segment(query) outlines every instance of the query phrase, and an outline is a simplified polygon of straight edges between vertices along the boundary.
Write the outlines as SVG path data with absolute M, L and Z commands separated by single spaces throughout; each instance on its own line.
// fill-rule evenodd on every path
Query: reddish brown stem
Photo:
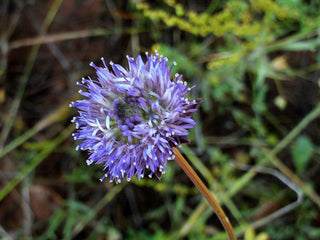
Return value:
M 186 174 L 201 193 L 207 200 L 209 203 L 213 208 L 227 233 L 230 240 L 236 240 L 236 237 L 232 226 L 228 218 L 221 207 L 209 191 L 208 189 L 196 173 L 185 159 L 178 150 L 179 149 L 174 148 L 173 149 L 175 153 L 176 161 Z

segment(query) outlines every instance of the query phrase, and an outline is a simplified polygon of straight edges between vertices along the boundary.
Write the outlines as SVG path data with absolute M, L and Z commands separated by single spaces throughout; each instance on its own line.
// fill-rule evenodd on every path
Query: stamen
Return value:
M 103 57 L 101 57 L 101 61 L 102 61 L 105 68 L 107 68 L 105 61 Z
M 106 118 L 106 128 L 109 129 L 110 129 L 110 118 L 109 114 Z

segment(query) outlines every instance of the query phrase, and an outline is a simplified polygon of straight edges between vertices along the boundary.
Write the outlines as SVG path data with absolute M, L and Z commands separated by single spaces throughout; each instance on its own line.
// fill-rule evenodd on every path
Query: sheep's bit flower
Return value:
M 69 106 L 78 108 L 79 116 L 74 117 L 72 121 L 76 123 L 77 130 L 73 135 L 75 140 L 83 140 L 75 149 L 89 150 L 90 154 L 87 161 L 87 165 L 103 163 L 106 174 L 100 180 L 109 176 L 111 182 L 120 183 L 126 173 L 128 182 L 136 173 L 139 180 L 146 174 L 146 169 L 150 169 L 148 176 L 151 178 L 153 173 L 160 179 L 167 169 L 167 160 L 174 160 L 173 146 L 190 141 L 187 137 L 189 129 L 195 126 L 195 121 L 191 119 L 191 113 L 195 111 L 201 99 L 191 100 L 186 97 L 191 89 L 187 87 L 187 83 L 181 80 L 183 75 L 176 74 L 173 80 L 169 79 L 172 68 L 176 63 L 174 62 L 170 69 L 168 65 L 168 59 L 161 56 L 156 52 L 154 56 L 146 54 L 148 60 L 144 63 L 140 55 L 136 60 L 127 56 L 129 67 L 129 71 L 117 64 L 110 63 L 113 71 L 109 71 L 103 58 L 101 59 L 105 67 L 98 67 L 93 63 L 89 63 L 97 72 L 97 80 L 83 78 L 78 84 L 86 89 L 86 91 L 79 91 L 86 99 L 73 102 Z

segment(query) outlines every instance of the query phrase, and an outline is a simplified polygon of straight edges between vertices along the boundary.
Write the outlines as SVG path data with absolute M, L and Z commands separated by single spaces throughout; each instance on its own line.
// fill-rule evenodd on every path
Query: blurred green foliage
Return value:
M 306 136 L 300 136 L 293 145 L 291 151 L 292 156 L 295 164 L 296 165 L 297 173 L 301 175 L 306 169 L 308 163 L 314 151 L 314 147 L 310 139 Z

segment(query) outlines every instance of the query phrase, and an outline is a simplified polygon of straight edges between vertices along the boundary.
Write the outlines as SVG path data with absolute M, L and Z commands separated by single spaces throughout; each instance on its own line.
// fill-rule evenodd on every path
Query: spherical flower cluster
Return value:
M 103 58 L 102 59 L 104 67 L 98 67 L 93 62 L 89 64 L 96 69 L 97 80 L 83 78 L 78 84 L 86 90 L 79 91 L 86 99 L 73 102 L 69 106 L 78 108 L 79 115 L 73 118 L 72 122 L 75 122 L 77 130 L 73 135 L 75 140 L 82 140 L 75 150 L 89 150 L 88 164 L 103 164 L 105 172 L 104 176 L 100 179 L 102 181 L 105 177 L 109 177 L 111 181 L 118 183 L 126 176 L 128 182 L 136 174 L 140 180 L 146 173 L 151 178 L 153 173 L 159 178 L 167 169 L 167 160 L 174 160 L 173 146 L 190 141 L 187 137 L 189 129 L 195 126 L 195 121 L 191 119 L 191 113 L 195 111 L 201 100 L 191 100 L 186 97 L 191 90 L 182 79 L 182 75 L 176 74 L 172 81 L 170 77 L 171 70 L 175 63 L 169 68 L 168 60 L 156 52 L 154 56 L 146 53 L 147 59 L 145 63 L 139 55 L 136 60 L 127 56 L 129 66 L 128 70 L 117 64 L 110 62 L 112 71 L 109 70 Z

